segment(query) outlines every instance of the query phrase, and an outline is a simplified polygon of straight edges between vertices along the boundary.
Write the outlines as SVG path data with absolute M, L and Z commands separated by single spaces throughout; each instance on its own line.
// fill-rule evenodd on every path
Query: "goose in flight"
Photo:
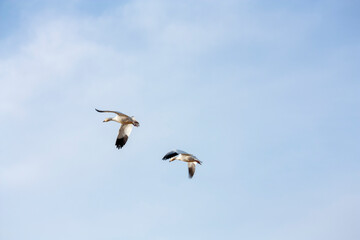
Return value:
M 189 177 L 190 178 L 192 178 L 195 172 L 195 168 L 196 164 L 202 164 L 202 162 L 197 159 L 194 155 L 190 154 L 187 153 L 181 150 L 175 150 L 167 153 L 162 159 L 162 160 L 166 160 L 170 159 L 169 162 L 171 162 L 175 160 L 183 161 L 188 163 Z
M 118 149 L 122 148 L 125 145 L 132 130 L 133 126 L 139 127 L 140 125 L 138 121 L 132 116 L 133 117 L 130 117 L 120 112 L 104 110 L 102 110 L 94 109 L 98 112 L 102 112 L 101 113 L 105 112 L 114 113 L 116 114 L 116 116 L 112 118 L 106 118 L 103 122 L 115 121 L 121 124 L 117 138 L 115 144 Z

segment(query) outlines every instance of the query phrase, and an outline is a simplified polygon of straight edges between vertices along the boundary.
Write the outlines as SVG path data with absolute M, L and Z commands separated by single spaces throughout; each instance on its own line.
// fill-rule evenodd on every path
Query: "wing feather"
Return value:
M 177 152 L 179 154 L 189 154 L 187 152 L 177 149 L 174 151 Z
M 192 178 L 195 172 L 195 163 L 192 162 L 188 162 L 189 177 L 190 178 Z
M 162 160 L 166 160 L 176 156 L 179 154 L 175 151 L 171 151 L 167 153 L 162 159 Z
M 99 112 L 103 113 L 104 112 L 114 113 L 118 115 L 118 116 L 125 117 L 129 118 L 129 116 L 127 116 L 127 115 L 120 112 L 107 110 L 99 110 L 95 108 L 96 111 Z
M 126 143 L 128 139 L 128 138 L 131 133 L 133 126 L 132 124 L 125 124 L 120 127 L 119 132 L 117 137 L 116 142 L 115 144 L 118 149 L 122 148 Z
M 176 149 L 174 150 L 173 150 L 167 153 L 167 154 L 161 159 L 166 160 L 175 156 L 182 154 L 189 154 L 187 153 L 186 152 L 181 150 Z

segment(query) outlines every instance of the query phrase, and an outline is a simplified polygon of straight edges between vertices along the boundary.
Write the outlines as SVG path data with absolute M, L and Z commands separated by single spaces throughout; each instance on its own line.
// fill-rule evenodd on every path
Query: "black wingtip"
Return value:
M 97 112 L 101 112 L 101 111 L 95 108 L 95 109 Z
M 128 139 L 128 136 L 124 136 L 123 138 L 117 139 L 115 144 L 117 149 L 121 149 L 126 143 Z

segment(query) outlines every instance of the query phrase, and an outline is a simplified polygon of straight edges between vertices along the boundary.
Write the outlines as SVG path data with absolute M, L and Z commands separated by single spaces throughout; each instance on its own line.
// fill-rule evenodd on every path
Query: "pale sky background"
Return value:
M 168 1 L 164 0 L 106 1 L 71 0 L 67 1 L 23 0 L 1 0 L 0 5 L 0 119 L 1 127 L 0 152 L 0 240 L 140 240 L 145 239 L 166 240 L 191 239 L 302 240 L 360 240 L 360 14 L 360 2 L 355 0 L 303 1 L 268 0 L 218 1 Z M 136 116 L 141 126 L 134 129 L 124 149 L 117 150 L 114 145 L 119 125 L 115 123 L 102 123 L 103 119 L 113 115 L 96 113 L 94 108 L 112 109 Z M 175 147 L 194 154 L 203 162 L 191 180 L 187 178 L 187 165 L 181 162 L 169 163 L 161 160 L 164 154 Z

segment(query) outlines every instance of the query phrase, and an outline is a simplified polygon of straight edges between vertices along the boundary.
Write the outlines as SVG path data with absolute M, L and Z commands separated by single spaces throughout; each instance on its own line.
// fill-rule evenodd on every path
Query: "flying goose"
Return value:
M 101 113 L 105 112 L 114 113 L 116 114 L 116 116 L 112 118 L 106 118 L 103 122 L 115 121 L 121 124 L 115 145 L 119 149 L 123 147 L 126 143 L 134 125 L 134 126 L 139 127 L 140 125 L 138 121 L 132 116 L 133 117 L 130 117 L 120 112 L 104 110 L 99 110 L 95 108 L 96 111 Z
M 187 153 L 181 150 L 175 150 L 167 153 L 162 159 L 163 160 L 171 159 L 168 161 L 171 162 L 175 160 L 183 161 L 188 163 L 189 177 L 190 178 L 192 178 L 195 172 L 195 168 L 196 164 L 202 164 L 202 162 L 197 159 L 194 155 L 190 154 Z

